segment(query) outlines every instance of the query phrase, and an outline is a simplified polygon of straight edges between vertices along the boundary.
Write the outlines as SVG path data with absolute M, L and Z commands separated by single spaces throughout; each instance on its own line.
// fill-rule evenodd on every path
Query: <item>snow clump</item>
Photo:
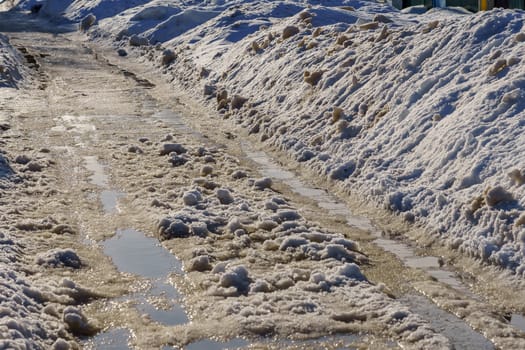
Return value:
M 73 249 L 60 249 L 56 248 L 58 249 L 53 249 L 41 254 L 37 255 L 36 262 L 39 265 L 50 267 L 70 267 L 74 269 L 78 269 L 82 267 L 82 263 L 80 258 L 77 254 Z
M 90 27 L 94 25 L 96 21 L 96 17 L 92 14 L 90 14 L 88 15 L 82 19 L 79 25 L 79 30 L 84 32 L 88 30 Z

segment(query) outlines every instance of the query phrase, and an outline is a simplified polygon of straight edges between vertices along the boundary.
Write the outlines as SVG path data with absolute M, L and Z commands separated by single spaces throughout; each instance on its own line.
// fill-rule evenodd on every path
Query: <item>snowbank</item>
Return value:
M 0 34 L 0 88 L 17 88 L 24 78 L 28 76 L 27 68 L 23 66 L 24 58 L 19 51 L 12 47 L 7 36 Z
M 524 71 L 520 63 L 524 48 L 522 44 L 523 13 L 509 10 L 462 17 L 398 28 L 385 24 L 374 26 L 360 25 L 326 29 L 315 38 L 315 30 L 305 28 L 297 35 L 282 42 L 275 40 L 259 52 L 245 52 L 244 57 L 226 56 L 222 65 L 211 65 L 219 73 L 208 80 L 244 97 L 257 106 L 254 111 L 230 112 L 245 126 L 260 124 L 260 133 L 267 142 L 284 151 L 316 172 L 323 173 L 330 179 L 343 182 L 345 188 L 424 225 L 444 243 L 465 253 L 514 270 L 519 274 L 524 273 L 523 224 L 519 219 L 523 212 L 524 188 L 510 174 L 521 180 L 524 169 L 523 105 Z M 491 189 L 500 187 L 509 193 L 493 201 L 488 199 Z M 319 80 L 313 83 L 306 79 L 317 72 Z M 255 40 L 262 42 L 268 33 L 261 33 Z M 240 45 L 229 52 L 240 52 Z
M 525 76 L 522 63 L 525 37 L 522 11 L 502 10 L 473 14 L 450 10 L 434 10 L 422 15 L 399 12 L 385 5 L 361 1 L 342 1 L 319 4 L 313 1 L 277 2 L 258 1 L 214 4 L 209 2 L 184 6 L 179 2 L 170 2 L 182 11 L 166 19 L 148 15 L 149 28 L 139 32 L 138 9 L 128 10 L 127 15 L 100 22 L 99 32 L 140 34 L 175 52 L 177 58 L 164 72 L 177 77 L 189 89 L 201 94 L 210 106 L 260 136 L 261 140 L 283 151 L 312 170 L 341 185 L 345 189 L 422 225 L 442 243 L 469 255 L 523 274 L 525 270 L 524 247 L 524 139 L 523 134 Z M 230 108 L 231 99 L 235 94 L 248 101 L 239 108 Z M 144 58 L 158 62 L 154 50 Z M 125 34 L 117 45 L 126 45 Z M 189 15 L 197 12 L 207 14 L 202 17 Z M 172 24 L 164 29 L 163 22 Z
M 523 52 L 522 38 L 523 13 L 510 11 L 497 11 L 489 13 L 462 17 L 397 28 L 387 24 L 328 27 L 320 32 L 304 27 L 299 34 L 284 41 L 277 39 L 265 43 L 270 34 L 276 37 L 283 26 L 263 31 L 251 40 L 260 43 L 256 53 L 246 43 L 238 44 L 225 55 L 205 67 L 212 72 L 207 82 L 247 98 L 256 108 L 227 112 L 248 128 L 258 124 L 261 138 L 332 180 L 343 182 L 346 189 L 360 194 L 384 207 L 423 224 L 446 244 L 465 253 L 509 268 L 521 275 L 525 270 L 522 236 L 523 224 L 519 219 L 523 212 L 524 188 L 510 174 L 519 179 L 523 178 L 523 110 L 524 72 L 520 63 Z M 493 202 L 486 195 L 499 186 L 510 193 Z M 307 78 L 318 75 L 314 81 Z

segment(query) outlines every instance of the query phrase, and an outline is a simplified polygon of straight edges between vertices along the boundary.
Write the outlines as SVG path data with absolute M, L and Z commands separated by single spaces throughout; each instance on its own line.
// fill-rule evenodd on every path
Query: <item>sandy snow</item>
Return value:
M 71 280 L 64 278 L 60 280 L 51 277 L 43 278 L 39 275 L 46 273 L 48 269 L 63 268 L 77 269 L 83 264 L 74 249 L 52 249 L 33 258 L 30 251 L 35 243 L 33 235 L 44 230 L 57 234 L 64 234 L 66 227 L 50 219 L 35 220 L 20 222 L 13 225 L 13 219 L 9 217 L 16 210 L 9 206 L 20 187 L 27 186 L 26 181 L 29 176 L 23 174 L 25 165 L 15 163 L 12 167 L 2 159 L 0 170 L 0 195 L 3 199 L 0 234 L 0 349 L 64 349 L 79 348 L 72 335 L 92 335 L 96 330 L 76 305 L 97 296 L 95 293 L 81 287 Z
M 192 321 L 183 331 L 171 332 L 170 342 L 186 342 L 203 337 L 243 336 L 251 338 L 260 336 L 297 339 L 321 336 L 328 334 L 365 332 L 395 339 L 405 346 L 416 348 L 450 348 L 448 340 L 431 328 L 425 320 L 385 294 L 381 285 L 370 284 L 359 267 L 370 262 L 356 243 L 339 232 L 332 232 L 304 218 L 301 211 L 275 190 L 269 178 L 259 178 L 249 170 L 239 166 L 240 160 L 226 153 L 223 149 L 196 144 L 175 130 L 164 141 L 147 138 L 149 142 L 141 143 L 141 153 L 134 152 L 133 142 L 116 150 L 115 157 L 120 162 L 114 166 L 117 173 L 129 174 L 118 182 L 134 203 L 146 203 L 147 216 L 159 217 L 156 235 L 183 263 L 186 274 L 172 276 L 173 282 L 185 297 L 185 307 Z M 143 173 L 157 175 L 143 177 Z M 185 160 L 173 162 L 174 158 Z
M 60 334 L 60 327 L 64 327 L 59 315 L 54 306 L 44 307 L 44 300 L 49 301 L 48 297 L 43 295 L 42 291 L 33 285 L 25 276 L 22 258 L 24 249 L 19 240 L 0 229 L 0 348 L 20 349 L 33 348 L 49 348 L 56 342 L 68 342 L 64 339 L 59 340 L 57 334 Z M 0 89 L 16 88 L 23 83 L 23 77 L 27 75 L 27 69 L 23 65 L 23 56 L 14 48 L 10 44 L 6 36 L 0 34 Z M 7 198 L 6 193 L 12 190 L 20 180 L 16 170 L 10 164 L 8 156 L 0 148 L 0 198 Z M 0 135 L 8 131 L 11 126 L 0 116 Z M 5 224 L 6 218 L 2 212 L 0 219 Z M 63 329 L 62 336 L 68 337 Z

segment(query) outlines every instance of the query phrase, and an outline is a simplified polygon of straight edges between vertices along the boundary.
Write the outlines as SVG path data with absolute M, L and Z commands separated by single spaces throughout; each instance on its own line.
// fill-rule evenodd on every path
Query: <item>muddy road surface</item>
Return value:
M 9 269 L 26 280 L 25 296 L 36 304 L 28 315 L 43 331 L 24 335 L 35 348 L 152 349 L 214 349 L 237 348 L 262 349 L 430 348 L 484 349 L 525 347 L 525 335 L 520 324 L 523 299 L 510 287 L 504 303 L 470 274 L 448 264 L 448 252 L 436 252 L 399 239 L 403 224 L 382 214 L 361 215 L 349 199 L 333 194 L 314 179 L 299 175 L 244 134 L 141 65 L 93 45 L 70 27 L 59 28 L 34 20 L 22 27 L 6 17 L 0 28 L 23 54 L 32 75 L 19 90 L 5 89 L 0 96 L 3 125 L 0 144 L 12 171 L 3 187 L 0 205 L 2 216 L 0 231 L 18 247 Z M 388 221 L 392 237 L 382 234 Z M 0 329 L 11 329 L 7 322 Z

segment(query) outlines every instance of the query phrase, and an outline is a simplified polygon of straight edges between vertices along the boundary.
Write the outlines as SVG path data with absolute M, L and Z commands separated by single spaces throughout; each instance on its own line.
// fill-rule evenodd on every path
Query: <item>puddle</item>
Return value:
M 405 305 L 408 305 L 411 311 L 418 314 L 429 322 L 433 329 L 447 337 L 451 343 L 453 349 L 474 350 L 488 350 L 495 349 L 494 345 L 488 340 L 480 334 L 475 331 L 462 320 L 455 316 L 437 307 L 425 297 L 418 295 L 407 295 L 400 299 Z
M 183 274 L 181 262 L 160 244 L 157 239 L 147 237 L 141 232 L 131 229 L 117 231 L 116 235 L 103 243 L 103 248 L 106 255 L 112 258 L 113 262 L 121 272 L 138 275 L 150 281 L 151 287 L 146 291 L 124 296 L 120 301 L 131 301 L 135 303 L 138 311 L 149 316 L 150 320 L 166 325 L 175 325 L 187 323 L 189 320 L 187 315 L 180 303 L 181 296 L 177 289 L 167 280 L 172 273 Z
M 105 172 L 105 166 L 101 164 L 95 156 L 84 156 L 85 165 L 86 169 L 92 173 L 90 177 L 90 183 L 91 183 L 105 189 L 100 193 L 99 198 L 102 204 L 104 212 L 107 214 L 112 214 L 119 213 L 118 202 L 119 199 L 125 197 L 125 194 L 121 192 L 109 189 L 109 178 Z
M 511 325 L 523 332 L 525 332 L 525 318 L 523 315 L 517 314 L 512 314 L 510 322 Z
M 173 272 L 178 273 L 182 273 L 182 264 L 171 253 L 161 246 L 157 239 L 151 238 L 138 231 L 130 229 L 118 230 L 115 236 L 107 240 L 103 244 L 105 253 L 112 258 L 114 263 L 120 271 L 138 275 L 151 279 L 166 278 Z
M 341 334 L 339 335 L 335 335 L 327 336 L 319 338 L 304 340 L 289 340 L 278 342 L 278 344 L 282 344 L 283 347 L 295 347 L 303 349 L 315 349 L 313 348 L 331 349 L 335 350 L 340 349 L 358 349 L 352 345 L 364 340 L 362 336 L 354 335 Z M 383 344 L 385 349 L 391 348 L 390 344 Z M 392 344 L 397 345 L 396 342 Z
M 334 350 L 341 349 L 358 349 L 352 346 L 358 342 L 363 342 L 363 336 L 342 334 L 340 335 L 332 335 L 319 338 L 304 340 L 284 340 L 278 341 L 271 339 L 250 342 L 244 339 L 238 338 L 225 342 L 208 339 L 202 340 L 189 344 L 182 349 L 187 350 L 212 350 L 235 349 L 241 349 L 250 346 L 257 348 L 266 348 L 270 349 L 287 348 L 291 347 L 301 349 L 330 349 Z M 383 344 L 385 349 L 397 347 L 397 343 L 390 342 Z M 176 349 L 171 347 L 164 347 L 163 350 Z
M 113 300 L 119 302 L 130 302 L 135 305 L 138 312 L 145 315 L 153 321 L 168 326 L 184 324 L 190 321 L 181 303 L 181 295 L 168 280 L 172 273 L 183 274 L 182 263 L 178 260 L 155 239 L 147 237 L 141 232 L 131 229 L 117 230 L 115 236 L 102 243 L 104 253 L 111 258 L 116 267 L 122 272 L 138 275 L 146 279 L 149 286 L 146 290 L 121 297 Z M 105 167 L 93 156 L 84 157 L 86 167 L 92 174 L 89 182 L 104 189 L 99 196 L 105 214 L 112 214 L 120 211 L 118 204 L 118 200 L 126 195 L 121 192 L 109 189 L 109 178 L 105 172 Z M 111 329 L 106 332 L 99 334 L 90 341 L 95 349 L 130 349 L 128 345 L 130 334 L 128 330 L 122 329 Z
M 187 350 L 214 350 L 233 349 L 237 349 L 245 347 L 251 344 L 247 340 L 241 339 L 233 339 L 229 341 L 223 342 L 210 339 L 204 339 L 206 340 L 201 340 L 187 345 L 182 349 Z M 166 347 L 165 350 L 172 349 L 176 348 L 170 348 Z
M 131 333 L 128 329 L 120 328 L 116 328 L 98 334 L 89 340 L 89 342 L 82 344 L 84 349 L 93 350 L 97 349 L 114 350 L 127 350 L 131 349 L 128 344 L 131 337 Z

